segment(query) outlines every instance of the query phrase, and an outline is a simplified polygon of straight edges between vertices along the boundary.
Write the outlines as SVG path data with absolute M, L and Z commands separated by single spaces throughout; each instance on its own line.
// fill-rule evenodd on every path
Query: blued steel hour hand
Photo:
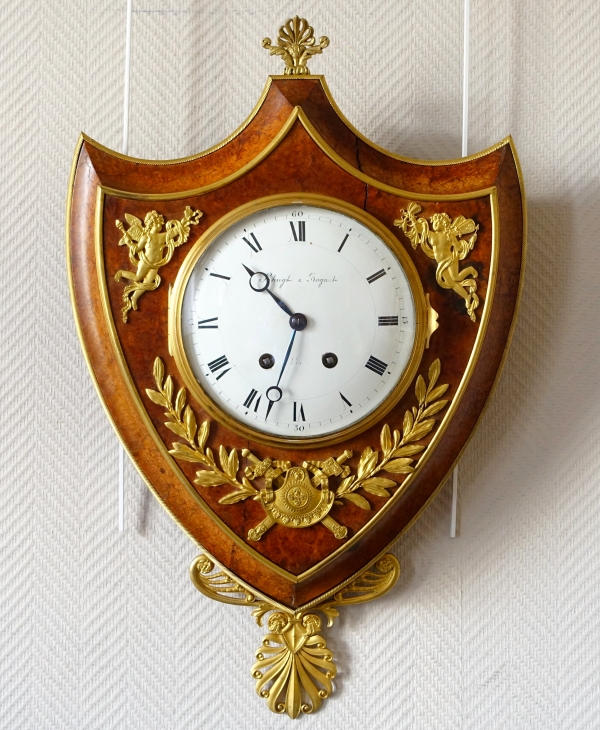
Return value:
M 289 316 L 293 316 L 293 313 L 286 304 L 273 293 L 269 288 L 270 282 L 269 277 L 265 274 L 261 272 L 254 272 L 244 264 L 243 265 L 250 276 L 249 284 L 252 289 L 257 292 L 261 292 L 266 291 L 274 300 L 283 311 Z

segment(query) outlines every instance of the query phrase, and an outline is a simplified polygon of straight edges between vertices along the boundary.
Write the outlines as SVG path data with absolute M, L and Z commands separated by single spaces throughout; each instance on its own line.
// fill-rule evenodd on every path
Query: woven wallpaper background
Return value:
M 529 250 L 524 294 L 514 340 L 499 387 L 460 464 L 459 537 L 449 539 L 450 490 L 446 488 L 395 549 L 404 570 L 396 588 L 379 602 L 346 610 L 328 636 L 340 670 L 334 695 L 317 715 L 299 721 L 315 729 L 508 730 L 592 730 L 600 727 L 600 340 L 599 256 L 600 224 L 600 18 L 593 0 L 472 0 L 470 152 L 475 152 L 512 133 L 522 162 L 528 196 Z M 197 550 L 155 501 L 129 463 L 126 467 L 125 533 L 117 532 L 118 444 L 88 375 L 71 314 L 64 251 L 65 198 L 72 155 L 80 129 L 110 148 L 121 148 L 126 0 L 3 0 L 1 44 L 0 222 L 3 233 L 0 376 L 1 399 L 0 584 L 0 729 L 15 730 L 284 728 L 292 721 L 271 714 L 255 694 L 249 668 L 263 635 L 246 609 L 211 602 L 194 590 L 186 571 Z M 130 155 L 157 159 L 189 155 L 216 143 L 238 126 L 252 109 L 269 73 L 279 73 L 280 63 L 261 48 L 259 41 L 297 11 L 331 39 L 331 46 L 311 63 L 314 73 L 324 73 L 340 108 L 363 133 L 395 153 L 424 158 L 460 157 L 461 111 L 462 7 L 460 0 L 299 0 L 133 0 Z

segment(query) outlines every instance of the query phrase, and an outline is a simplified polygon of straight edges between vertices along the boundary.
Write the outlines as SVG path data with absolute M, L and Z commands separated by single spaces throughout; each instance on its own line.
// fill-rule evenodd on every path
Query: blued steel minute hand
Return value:
M 267 275 L 261 272 L 254 272 L 244 264 L 243 265 L 250 276 L 250 285 L 253 290 L 259 292 L 266 291 L 274 300 L 278 305 L 288 316 L 292 316 L 293 314 L 289 307 L 269 289 L 270 281 Z M 262 277 L 256 282 L 256 286 L 253 285 L 252 280 L 253 277 Z
M 265 420 L 267 419 L 274 404 L 280 400 L 282 396 L 282 391 L 279 387 L 280 382 L 289 358 L 297 332 L 299 330 L 294 329 L 284 360 L 276 386 L 272 386 L 266 391 L 266 395 L 269 401 L 269 406 L 268 404 Z M 270 393 L 274 396 L 276 397 L 271 397 Z

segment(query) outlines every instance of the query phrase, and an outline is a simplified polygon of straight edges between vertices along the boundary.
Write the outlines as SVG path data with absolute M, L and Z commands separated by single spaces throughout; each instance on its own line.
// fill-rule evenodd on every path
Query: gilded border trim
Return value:
M 495 188 L 491 187 L 463 193 L 447 194 L 438 194 L 416 193 L 395 187 L 371 177 L 348 163 L 329 146 L 318 133 L 301 107 L 296 106 L 293 110 L 280 130 L 258 155 L 248 163 L 226 177 L 203 186 L 183 191 L 164 193 L 133 193 L 115 188 L 103 186 L 104 193 L 117 197 L 128 199 L 153 201 L 176 200 L 194 197 L 222 188 L 246 174 L 263 161 L 280 144 L 290 131 L 295 121 L 299 121 L 321 151 L 343 170 L 363 183 L 375 188 L 402 198 L 431 202 L 471 200 L 489 195 Z
M 450 475 L 458 463 L 474 435 L 489 406 L 502 374 L 512 341 L 520 309 L 524 282 L 528 241 L 527 208 L 526 196 L 521 165 L 512 136 L 508 138 L 515 163 L 521 196 L 521 202 L 523 233 L 522 249 L 519 281 L 513 314 L 506 343 L 497 372 L 487 397 L 468 437 L 443 479 L 434 492 L 414 517 L 380 555 L 384 554 L 402 535 L 412 527 L 446 484 Z
M 66 233 L 66 252 L 68 281 L 71 303 L 77 334 L 83 355 L 88 368 L 91 380 L 109 422 L 132 463 L 149 490 L 168 516 L 197 547 L 208 554 L 215 563 L 220 564 L 198 541 L 188 530 L 172 513 L 145 474 L 130 451 L 122 436 L 115 422 L 101 390 L 87 350 L 77 309 L 75 292 L 71 266 L 71 244 L 70 235 L 72 203 L 77 167 L 82 147 L 85 140 L 80 136 L 72 162 L 69 180 L 67 198 Z M 272 598 L 267 597 L 273 603 L 277 603 Z
M 219 180 L 191 190 L 166 193 L 134 193 L 105 186 L 101 186 L 106 194 L 125 199 L 155 201 L 178 200 L 205 194 L 226 186 L 248 173 L 269 156 L 272 151 L 280 144 L 287 135 L 298 117 L 299 107 L 295 107 L 281 128 L 273 138 L 257 156 L 231 174 Z M 185 162 L 190 160 L 182 160 Z
M 488 326 L 495 295 L 499 252 L 499 222 L 497 196 L 495 189 L 490 197 L 492 216 L 492 252 L 487 290 L 479 328 L 465 371 L 443 419 L 419 461 L 418 466 L 413 473 L 409 474 L 402 484 L 403 490 L 397 490 L 370 521 L 335 551 L 313 568 L 320 569 L 359 540 L 368 530 L 372 528 L 400 497 L 406 493 L 410 486 L 434 452 L 437 445 L 443 436 L 461 401 L 476 366 Z M 448 475 L 452 470 L 451 468 L 433 496 L 428 499 L 426 504 L 408 524 L 368 566 L 373 564 L 378 558 L 385 554 L 401 535 L 413 524 L 440 489 L 445 483 Z M 301 574 L 301 578 L 306 574 Z
M 445 431 L 461 400 L 472 374 L 486 333 L 494 297 L 497 272 L 499 226 L 496 188 L 490 194 L 492 217 L 492 253 L 487 291 L 479 328 L 467 366 L 453 399 L 432 440 L 420 459 L 418 468 L 403 482 L 404 489 L 397 492 L 390 499 L 368 523 L 335 551 L 318 563 L 297 576 L 281 568 L 255 550 L 229 528 L 225 524 L 208 506 L 195 491 L 179 467 L 168 453 L 151 420 L 132 381 L 120 344 L 116 335 L 116 330 L 108 302 L 108 295 L 102 250 L 102 232 L 103 202 L 107 191 L 98 185 L 96 204 L 95 244 L 98 281 L 105 317 L 110 334 L 112 345 L 120 365 L 124 380 L 140 415 L 163 457 L 172 468 L 184 487 L 206 514 L 210 516 L 229 537 L 256 560 L 294 584 L 300 583 L 320 570 L 361 539 L 365 532 L 373 528 L 383 515 L 397 500 L 397 495 L 403 494 L 428 460 Z M 397 537 L 404 533 L 404 529 Z
M 245 541 L 231 530 L 213 511 L 192 486 L 187 478 L 178 465 L 169 454 L 148 413 L 134 384 L 119 341 L 117 336 L 115 324 L 110 308 L 102 248 L 103 234 L 104 190 L 98 185 L 96 197 L 95 224 L 95 250 L 98 285 L 104 314 L 113 350 L 118 361 L 125 384 L 143 422 L 161 454 L 188 493 L 205 513 L 218 525 L 219 529 L 255 559 L 261 562 L 276 573 L 293 583 L 299 582 L 299 578 L 278 566 L 247 545 Z M 115 428 L 122 441 L 119 431 Z
M 250 114 L 239 127 L 222 141 L 203 151 L 186 157 L 163 160 L 153 160 L 142 158 L 137 158 L 120 153 L 105 146 L 90 137 L 84 133 L 81 133 L 81 139 L 103 152 L 118 159 L 137 164 L 158 166 L 177 165 L 192 161 L 206 156 L 222 148 L 242 133 L 257 115 L 265 100 L 272 84 L 272 77 L 268 77 L 267 82 L 256 104 Z
M 391 158 L 399 161 L 422 166 L 445 166 L 456 165 L 482 158 L 507 145 L 512 146 L 512 137 L 509 135 L 493 145 L 480 151 L 467 156 L 440 160 L 429 160 L 417 158 L 413 158 L 399 155 L 388 150 L 370 140 L 361 133 L 348 119 L 343 113 L 335 101 L 323 75 L 315 78 L 320 78 L 323 89 L 330 104 L 342 122 L 362 141 L 373 149 Z M 290 78 L 288 77 L 271 77 L 274 78 Z
M 188 156 L 163 160 L 153 160 L 125 155 L 109 148 L 81 132 L 81 138 L 96 148 L 109 155 L 118 159 L 137 164 L 166 166 L 180 164 L 202 158 L 224 147 L 246 129 L 259 112 L 270 90 L 273 80 L 295 81 L 304 80 L 315 80 L 319 81 L 330 104 L 341 121 L 362 141 L 373 149 L 392 159 L 421 166 L 444 166 L 455 165 L 475 160 L 490 154 L 504 146 L 509 145 L 514 153 L 514 143 L 510 135 L 491 146 L 480 151 L 464 157 L 451 158 L 443 160 L 428 160 L 403 156 L 392 152 L 368 139 L 351 123 L 338 106 L 329 88 L 324 75 L 315 75 L 291 76 L 272 74 L 268 77 L 264 88 L 256 104 L 249 115 L 235 131 L 221 141 L 201 152 Z
M 484 404 L 464 444 L 438 486 L 416 514 L 388 545 L 379 552 L 369 563 L 367 567 L 371 566 L 391 549 L 394 544 L 417 522 L 442 489 L 446 486 L 448 478 L 462 457 L 489 406 L 503 371 L 511 344 L 520 308 L 524 281 L 527 247 L 527 204 L 523 177 L 520 162 L 513 139 L 510 135 L 507 139 L 515 162 L 521 197 L 521 203 L 523 230 L 523 239 L 519 282 L 513 315 L 506 343 L 496 375 Z M 300 608 L 310 607 L 322 600 L 320 597 Z M 335 589 L 323 595 L 333 595 Z M 498 223 L 498 246 L 499 244 L 499 221 Z
M 402 531 L 365 566 L 335 587 L 300 607 L 307 608 L 316 605 L 350 583 L 378 560 L 413 526 L 446 483 L 447 478 L 467 447 L 490 402 L 503 370 L 512 339 L 521 302 L 525 270 L 527 243 L 527 205 L 521 165 L 511 136 L 480 152 L 467 157 L 444 161 L 420 160 L 393 154 L 367 140 L 348 121 L 333 102 L 334 108 L 340 117 L 357 136 L 375 149 L 393 158 L 410 163 L 433 166 L 455 164 L 480 158 L 508 144 L 515 160 L 521 196 L 521 204 L 523 219 L 523 241 L 519 287 L 508 338 L 497 374 L 487 399 L 469 436 L 446 475 L 432 495 Z M 73 158 L 68 186 L 66 228 L 66 249 L 68 265 L 68 279 L 76 329 L 94 386 L 110 422 L 119 438 L 123 441 L 100 389 L 86 348 L 77 311 L 73 277 L 71 267 L 71 251 L 70 234 L 72 205 L 77 167 L 82 147 L 85 141 L 115 157 L 142 164 L 176 164 L 199 158 L 225 145 L 241 132 L 258 112 L 270 87 L 272 79 L 288 77 L 271 76 L 252 114 L 236 131 L 222 142 L 200 154 L 171 161 L 152 161 L 127 157 L 104 147 L 85 135 L 80 135 Z M 168 509 L 162 499 L 142 471 L 125 444 L 123 444 L 131 460 L 152 493 L 178 527 L 225 572 L 234 576 L 241 585 L 251 588 L 234 573 L 220 564 L 179 521 Z M 499 240 L 499 230 L 496 195 L 495 188 L 490 190 L 469 192 L 458 199 L 473 199 L 489 192 L 492 196 L 495 226 L 493 236 L 493 247 Z M 297 576 L 283 572 L 284 577 L 294 583 L 300 582 L 324 565 L 323 561 L 304 574 Z M 264 597 L 274 605 L 287 607 L 252 587 L 253 592 Z M 105 192 L 123 196 L 144 198 L 144 196 L 128 196 L 126 192 L 106 188 Z M 333 100 L 322 76 L 305 76 L 306 79 L 321 79 L 329 99 Z M 440 425 L 440 432 L 445 420 L 454 415 L 451 408 Z M 407 197 L 425 200 L 424 196 L 410 193 Z M 178 198 L 186 197 L 187 193 L 176 193 L 171 197 Z M 488 284 L 485 306 L 491 301 Z M 449 199 L 444 196 L 432 196 L 436 200 Z M 277 566 L 273 566 L 277 574 L 283 574 Z M 459 402 L 458 391 L 452 403 Z M 160 195 L 156 198 L 164 199 L 168 196 Z M 249 548 L 244 542 L 244 549 Z
M 387 227 L 366 211 L 351 204 L 325 195 L 312 193 L 283 193 L 263 197 L 237 207 L 222 217 L 203 233 L 188 252 L 177 274 L 169 301 L 168 335 L 170 351 L 184 384 L 206 412 L 216 420 L 245 438 L 280 448 L 305 449 L 310 447 L 332 445 L 355 436 L 379 422 L 398 402 L 415 378 L 426 347 L 429 310 L 422 283 L 414 264 L 399 240 Z M 317 437 L 297 438 L 271 435 L 247 425 L 221 410 L 195 378 L 186 354 L 181 331 L 181 312 L 186 286 L 197 262 L 214 240 L 232 225 L 255 212 L 292 204 L 304 204 L 343 213 L 357 220 L 382 239 L 399 261 L 406 274 L 414 302 L 416 322 L 415 339 L 411 353 L 403 373 L 385 401 L 361 421 L 334 432 Z

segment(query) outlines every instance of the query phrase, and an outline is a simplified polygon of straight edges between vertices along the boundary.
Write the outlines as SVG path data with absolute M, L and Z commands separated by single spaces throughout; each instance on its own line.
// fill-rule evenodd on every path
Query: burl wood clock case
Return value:
M 275 45 L 266 37 L 262 46 L 285 61 L 285 75 L 270 77 L 258 104 L 242 127 L 214 148 L 190 158 L 161 162 L 124 157 L 82 135 L 75 154 L 68 203 L 68 260 L 74 310 L 83 348 L 100 397 L 124 446 L 154 495 L 203 551 L 189 569 L 196 588 L 214 599 L 252 607 L 254 617 L 269 628 L 251 671 L 259 694 L 274 712 L 311 713 L 330 694 L 336 668 L 322 633 L 341 605 L 368 601 L 390 590 L 399 575 L 398 561 L 385 551 L 418 517 L 442 485 L 472 433 L 498 378 L 515 321 L 524 262 L 524 192 L 512 139 L 464 159 L 429 163 L 403 158 L 377 147 L 351 126 L 334 103 L 323 77 L 310 75 L 306 62 L 330 43 L 324 36 L 318 43 L 308 22 L 295 16 L 281 28 Z

